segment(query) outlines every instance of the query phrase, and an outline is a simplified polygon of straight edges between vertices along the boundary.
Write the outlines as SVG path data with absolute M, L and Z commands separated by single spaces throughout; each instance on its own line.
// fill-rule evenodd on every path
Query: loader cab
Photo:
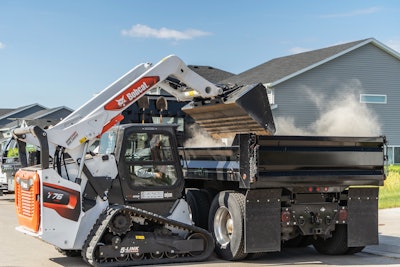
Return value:
M 177 146 L 177 142 L 175 132 L 176 126 L 147 124 L 127 124 L 122 125 L 102 136 L 100 150 L 110 150 L 105 152 L 110 152 L 115 146 L 115 153 L 118 163 L 118 170 L 121 189 L 125 202 L 150 202 L 155 200 L 160 201 L 173 201 L 181 197 L 184 184 Z

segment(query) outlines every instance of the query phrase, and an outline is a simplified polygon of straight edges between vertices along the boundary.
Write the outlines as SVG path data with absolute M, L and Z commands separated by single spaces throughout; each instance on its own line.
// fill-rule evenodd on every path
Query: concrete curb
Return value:
M 378 245 L 367 246 L 363 251 L 372 254 L 381 255 L 394 258 L 400 258 L 400 237 L 394 236 L 389 236 L 381 235 L 380 234 L 379 239 L 380 244 Z
M 393 258 L 400 259 L 400 227 L 398 227 L 398 222 L 400 219 L 400 208 L 393 208 L 391 209 L 385 209 L 379 210 L 379 245 L 375 245 L 367 246 L 363 251 L 363 252 L 371 254 L 383 256 Z

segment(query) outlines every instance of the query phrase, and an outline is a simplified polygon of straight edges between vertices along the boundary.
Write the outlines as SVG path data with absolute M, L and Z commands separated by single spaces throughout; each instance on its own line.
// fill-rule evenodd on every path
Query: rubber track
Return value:
M 157 264 L 178 263 L 199 261 L 203 261 L 209 258 L 214 249 L 214 241 L 210 233 L 202 228 L 190 225 L 166 218 L 157 214 L 130 206 L 119 205 L 110 207 L 102 213 L 96 223 L 93 227 L 82 249 L 82 258 L 89 264 L 98 267 L 134 266 L 141 265 Z M 189 234 L 199 233 L 206 237 L 206 248 L 201 255 L 191 255 L 179 256 L 176 258 L 168 258 L 166 257 L 158 259 L 142 258 L 144 259 L 137 260 L 102 262 L 95 258 L 95 251 L 98 244 L 105 231 L 108 230 L 108 225 L 112 218 L 121 211 L 129 211 L 131 215 L 141 217 L 157 223 L 183 229 L 188 230 Z

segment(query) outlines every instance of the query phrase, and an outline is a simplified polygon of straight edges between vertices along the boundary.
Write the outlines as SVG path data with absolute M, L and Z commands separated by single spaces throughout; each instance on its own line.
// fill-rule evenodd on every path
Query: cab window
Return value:
M 130 184 L 134 187 L 139 186 L 165 186 L 172 185 L 176 182 L 177 178 L 172 151 L 171 144 L 169 136 L 165 134 L 137 133 L 133 133 L 126 138 L 125 149 L 123 153 Z

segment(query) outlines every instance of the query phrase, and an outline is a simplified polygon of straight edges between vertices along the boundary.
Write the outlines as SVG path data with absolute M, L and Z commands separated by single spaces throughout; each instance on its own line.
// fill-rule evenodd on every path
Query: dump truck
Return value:
M 137 66 L 54 126 L 44 129 L 34 126 L 14 130 L 13 134 L 18 143 L 21 168 L 15 175 L 15 201 L 19 225 L 16 230 L 39 238 L 53 245 L 61 252 L 70 256 L 78 254 L 89 264 L 95 266 L 124 266 L 207 260 L 214 250 L 224 260 L 238 260 L 270 251 L 280 251 L 282 243 L 313 244 L 320 253 L 335 254 L 351 254 L 362 250 L 365 245 L 377 243 L 377 218 L 378 186 L 384 182 L 384 152 L 385 139 L 381 137 L 295 137 L 273 136 L 275 127 L 265 88 L 262 84 L 228 87 L 216 86 L 193 72 L 177 56 L 169 56 L 154 65 L 145 63 Z M 120 113 L 154 87 L 161 87 L 179 100 L 190 102 L 182 109 L 214 137 L 235 136 L 231 146 L 187 148 L 178 144 L 175 125 L 149 124 L 118 124 L 123 118 Z M 26 151 L 26 144 L 35 145 L 40 152 L 37 164 L 29 166 Z M 89 148 L 98 141 L 95 151 Z
M 211 232 L 215 241 L 217 254 L 227 260 L 240 260 L 247 256 L 262 255 L 262 253 L 280 251 L 282 246 L 297 247 L 312 245 L 321 253 L 330 255 L 351 254 L 361 251 L 365 246 L 378 243 L 378 190 L 385 180 L 383 148 L 386 142 L 384 137 L 332 137 L 310 136 L 270 136 L 250 134 L 239 134 L 231 147 L 181 148 L 179 152 L 181 156 L 186 188 L 190 188 L 189 195 L 195 222 Z

